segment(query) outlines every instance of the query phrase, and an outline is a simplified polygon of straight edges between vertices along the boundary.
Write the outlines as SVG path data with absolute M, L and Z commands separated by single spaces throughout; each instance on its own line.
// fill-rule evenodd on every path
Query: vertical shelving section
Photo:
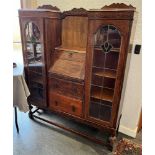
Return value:
M 34 21 L 25 23 L 25 41 L 26 49 L 24 54 L 25 54 L 27 64 L 28 72 L 28 85 L 30 92 L 30 97 L 28 98 L 30 103 L 34 103 L 33 104 L 38 106 L 38 105 L 42 106 L 46 103 L 45 100 L 45 85 L 44 66 L 44 58 L 42 46 L 43 43 L 41 39 L 41 34 L 38 25 L 33 22 Z
M 110 122 L 111 118 L 112 108 L 113 99 L 115 88 L 115 84 L 117 73 L 117 68 L 119 56 L 120 52 L 121 38 L 120 34 L 116 27 L 112 25 L 105 25 L 107 26 L 100 27 L 96 33 L 94 37 L 94 43 L 93 60 L 92 69 L 91 84 L 90 101 L 89 112 L 89 116 L 94 118 L 98 120 Z

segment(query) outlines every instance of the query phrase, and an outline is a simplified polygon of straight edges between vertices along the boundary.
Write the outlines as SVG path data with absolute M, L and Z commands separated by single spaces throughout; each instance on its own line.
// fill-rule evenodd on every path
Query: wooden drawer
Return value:
M 85 53 L 81 53 L 73 51 L 69 51 L 65 50 L 67 51 L 63 50 L 55 50 L 55 58 L 58 59 L 62 59 L 72 61 L 81 62 L 85 62 L 85 56 L 86 54 Z
M 66 112 L 73 115 L 82 116 L 82 101 L 80 100 L 69 97 L 64 96 L 56 93 L 50 92 L 49 93 L 49 104 L 50 108 L 56 110 L 64 112 Z
M 49 79 L 49 90 L 53 92 L 57 92 L 57 93 L 65 95 L 71 97 L 81 99 L 83 99 L 83 93 L 84 93 L 83 91 L 84 89 L 82 84 L 78 83 L 65 80 L 61 79 L 53 78 L 53 77 Z

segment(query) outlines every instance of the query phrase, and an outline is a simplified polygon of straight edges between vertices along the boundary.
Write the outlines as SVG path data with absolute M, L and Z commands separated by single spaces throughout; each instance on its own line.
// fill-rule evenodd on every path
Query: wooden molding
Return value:
M 110 6 L 106 5 L 100 9 L 134 9 L 136 8 L 131 5 L 127 5 L 123 3 L 114 3 L 110 5 L 108 5 Z
M 36 9 L 47 9 L 51 10 L 60 11 L 60 9 L 58 7 L 50 5 L 43 5 L 41 6 L 40 6 Z

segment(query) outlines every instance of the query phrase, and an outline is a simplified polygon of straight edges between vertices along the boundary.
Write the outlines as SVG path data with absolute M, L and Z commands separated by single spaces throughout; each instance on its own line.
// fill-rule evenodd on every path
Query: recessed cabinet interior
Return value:
M 94 35 L 93 59 L 92 65 L 91 86 L 90 104 L 89 109 L 89 113 L 90 117 L 93 117 L 97 119 L 105 121 L 109 121 L 111 120 L 112 112 L 113 99 L 115 86 L 115 80 L 116 82 L 118 64 L 120 51 L 121 41 L 121 37 L 120 33 L 118 29 L 112 25 L 104 25 L 106 26 L 101 26 Z
M 128 49 L 130 35 L 135 8 L 121 3 L 122 4 L 114 4 L 97 9 L 93 9 L 87 10 L 82 8 L 78 9 L 75 8 L 69 11 L 62 12 L 56 7 L 45 5 L 34 10 L 19 10 L 21 33 L 26 81 L 30 90 L 31 95 L 28 99 L 30 105 L 34 105 L 41 109 L 45 109 L 64 116 L 100 129 L 108 129 L 112 136 L 114 136 L 118 127 L 120 115 L 119 111 L 121 94 L 124 75 Z
M 35 104 L 33 105 L 38 105 L 42 106 L 46 105 L 46 91 L 45 80 L 46 82 L 45 75 L 45 70 L 44 72 L 45 67 L 44 63 L 45 63 L 44 57 L 43 44 L 42 35 L 43 35 L 40 29 L 40 22 L 35 20 L 34 21 L 30 19 L 25 21 L 23 27 L 23 31 L 22 31 L 24 43 L 24 59 L 25 65 L 27 72 L 27 81 L 31 94 L 29 98 L 28 97 L 29 102 Z

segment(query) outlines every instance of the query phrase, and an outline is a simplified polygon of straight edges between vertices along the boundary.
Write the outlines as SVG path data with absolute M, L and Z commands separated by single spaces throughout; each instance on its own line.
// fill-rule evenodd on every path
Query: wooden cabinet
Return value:
M 31 95 L 29 98 L 29 103 L 38 107 L 52 111 L 62 115 L 70 117 L 76 120 L 101 129 L 107 128 L 113 136 L 119 124 L 119 120 L 121 113 L 118 113 L 120 105 L 120 101 L 126 62 L 128 50 L 130 35 L 135 8 L 124 4 L 112 4 L 112 5 L 97 9 L 86 10 L 82 8 L 78 9 L 75 8 L 69 11 L 60 12 L 60 11 L 57 7 L 47 6 L 45 5 L 35 10 L 19 10 L 21 32 L 26 80 L 30 90 Z
M 39 9 L 37 10 L 19 10 L 20 23 L 21 33 L 22 44 L 24 63 L 26 81 L 28 85 L 30 91 L 30 95 L 28 98 L 29 103 L 36 106 L 43 107 L 47 107 L 48 103 L 47 94 L 47 69 L 49 68 L 51 61 L 51 51 L 53 50 L 54 46 L 54 45 L 58 45 L 60 42 L 60 32 L 57 30 L 60 24 L 59 25 L 60 21 L 59 18 L 60 14 L 58 10 L 57 9 L 54 13 L 53 11 L 49 11 L 47 12 Z M 53 41 L 51 40 L 56 40 L 51 44 L 49 43 Z
M 118 126 L 117 122 L 116 122 L 119 116 L 118 112 L 120 101 L 122 85 L 123 77 L 125 69 L 126 60 L 128 49 L 128 44 L 129 40 L 132 21 L 131 19 L 121 20 L 124 18 L 123 13 L 118 20 L 118 11 L 113 16 L 105 17 L 101 17 L 101 12 L 91 11 L 89 17 L 88 39 L 88 44 L 87 48 L 90 52 L 87 52 L 86 75 L 85 83 L 88 87 L 85 87 L 85 91 L 86 96 L 85 100 L 86 108 L 86 115 L 89 120 L 97 122 L 102 124 L 105 123 L 114 128 Z M 95 21 L 94 18 L 94 14 L 95 13 Z M 86 92 L 91 92 L 87 94 Z

